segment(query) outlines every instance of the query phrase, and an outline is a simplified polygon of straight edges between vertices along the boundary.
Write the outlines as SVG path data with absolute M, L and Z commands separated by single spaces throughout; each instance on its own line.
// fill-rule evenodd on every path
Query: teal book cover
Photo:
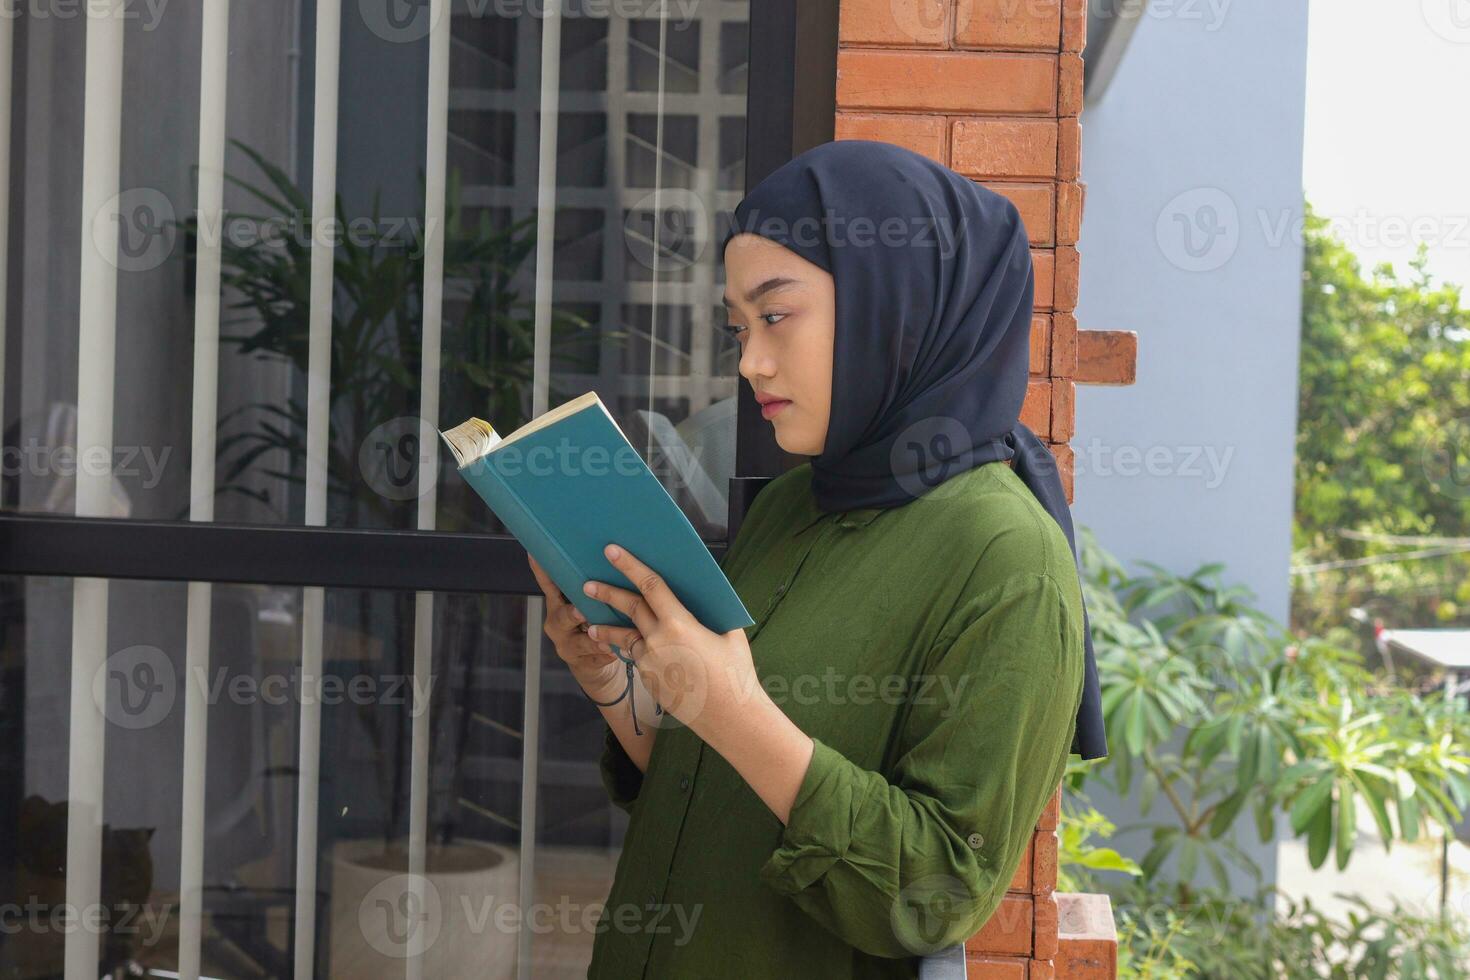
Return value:
M 591 624 L 633 627 L 630 617 L 582 592 L 585 581 L 602 581 L 637 593 L 637 588 L 602 553 L 607 543 L 617 543 L 656 572 L 700 623 L 717 634 L 753 625 L 754 620 L 691 523 L 623 433 L 596 392 L 588 392 L 532 420 L 503 438 L 485 421 L 473 418 L 440 434 L 454 455 L 460 473 Z

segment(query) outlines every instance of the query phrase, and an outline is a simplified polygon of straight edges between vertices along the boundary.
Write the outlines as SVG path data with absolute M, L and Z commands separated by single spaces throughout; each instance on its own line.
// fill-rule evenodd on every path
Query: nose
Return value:
M 739 374 L 754 385 L 756 378 L 768 378 L 774 376 L 776 366 L 774 357 L 762 338 L 763 332 L 753 327 L 747 329 L 747 336 L 738 365 Z

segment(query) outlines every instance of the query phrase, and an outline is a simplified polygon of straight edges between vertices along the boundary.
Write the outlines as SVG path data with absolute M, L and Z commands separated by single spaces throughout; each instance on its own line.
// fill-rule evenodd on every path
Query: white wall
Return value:
M 1283 622 L 1288 614 L 1300 303 L 1302 172 L 1307 0 L 1153 0 L 1105 96 L 1082 113 L 1082 178 L 1088 186 L 1082 231 L 1079 329 L 1133 329 L 1138 335 L 1137 382 L 1129 387 L 1079 387 L 1075 519 L 1127 566 L 1145 558 L 1182 573 L 1214 560 L 1226 563 L 1226 579 L 1254 589 L 1262 609 Z M 1137 804 L 1097 798 L 1119 823 L 1138 820 Z M 1143 837 L 1119 837 L 1135 857 L 1148 850 Z M 1257 844 L 1253 853 L 1274 878 L 1274 855 Z M 1254 829 L 1241 842 L 1255 844 Z

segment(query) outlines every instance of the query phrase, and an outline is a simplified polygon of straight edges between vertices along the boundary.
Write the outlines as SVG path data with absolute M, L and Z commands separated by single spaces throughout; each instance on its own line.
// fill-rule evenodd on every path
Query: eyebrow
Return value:
M 748 292 L 745 302 L 752 303 L 766 293 L 789 286 L 802 284 L 801 280 L 785 277 L 774 277 L 761 283 Z M 728 308 L 733 306 L 732 302 L 726 297 L 722 296 L 723 305 Z

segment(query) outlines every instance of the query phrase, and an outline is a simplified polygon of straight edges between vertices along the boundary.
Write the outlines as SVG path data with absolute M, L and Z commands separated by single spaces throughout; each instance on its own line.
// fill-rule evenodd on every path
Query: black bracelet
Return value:
M 634 662 L 631 658 L 624 655 L 616 645 L 612 645 L 612 649 L 615 655 L 625 663 L 626 685 L 623 693 L 616 698 L 609 701 L 600 701 L 592 697 L 583 690 L 584 695 L 595 704 L 602 706 L 612 706 L 622 701 L 625 697 L 629 699 L 635 733 L 641 736 L 643 732 L 639 726 L 636 710 L 636 699 L 633 693 L 634 689 Z M 655 702 L 655 714 L 662 714 L 662 706 Z

